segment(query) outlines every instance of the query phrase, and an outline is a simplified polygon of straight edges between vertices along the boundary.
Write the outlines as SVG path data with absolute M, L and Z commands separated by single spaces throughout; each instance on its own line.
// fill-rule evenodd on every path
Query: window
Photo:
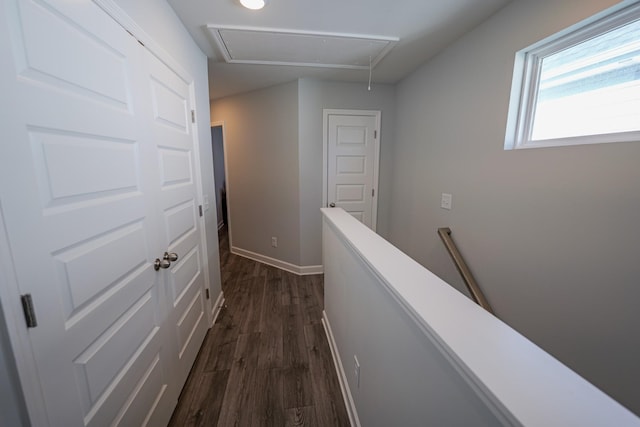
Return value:
M 640 5 L 636 4 L 571 32 L 553 36 L 517 54 L 505 145 L 505 149 L 541 147 L 608 142 L 640 141 Z

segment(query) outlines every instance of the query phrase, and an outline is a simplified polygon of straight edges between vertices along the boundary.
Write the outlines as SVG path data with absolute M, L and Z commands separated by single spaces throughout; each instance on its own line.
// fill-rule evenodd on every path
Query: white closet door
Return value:
M 157 206 L 160 217 L 164 250 L 179 255 L 164 278 L 168 300 L 168 316 L 169 338 L 174 347 L 172 365 L 173 383 L 179 386 L 176 393 L 180 391 L 193 364 L 208 328 L 205 305 L 205 282 L 203 270 L 203 256 L 197 196 L 198 192 L 197 159 L 191 112 L 194 104 L 191 88 L 192 82 L 183 80 L 178 74 L 149 52 L 145 50 L 146 72 L 145 78 L 150 91 L 152 118 L 148 128 L 151 132 L 149 139 L 157 146 L 159 171 Z
M 27 331 L 36 361 L 46 416 L 51 426 L 166 425 L 177 395 L 167 375 L 175 349 L 166 327 L 168 299 L 164 287 L 167 270 L 154 271 L 153 263 L 167 248 L 166 236 L 174 235 L 155 205 L 160 193 L 158 161 L 163 161 L 165 179 L 177 178 L 179 151 L 172 157 L 146 140 L 148 128 L 140 124 L 153 108 L 148 99 L 140 99 L 137 88 L 144 83 L 145 49 L 93 3 L 49 0 L 5 0 L 0 9 L 0 44 L 4 56 L 0 70 L 0 92 L 4 98 L 2 115 L 3 151 L 0 160 L 0 206 L 5 219 L 20 293 L 32 295 L 39 325 Z M 176 200 L 173 212 L 179 212 L 180 203 Z M 170 209 L 163 198 L 163 209 Z
M 377 134 L 379 130 L 379 112 L 345 112 L 341 115 L 337 109 L 330 114 L 326 114 L 327 130 L 327 199 L 329 206 L 341 207 L 357 219 L 375 231 L 376 227 L 377 198 L 374 191 L 377 186 L 379 147 L 377 140 Z

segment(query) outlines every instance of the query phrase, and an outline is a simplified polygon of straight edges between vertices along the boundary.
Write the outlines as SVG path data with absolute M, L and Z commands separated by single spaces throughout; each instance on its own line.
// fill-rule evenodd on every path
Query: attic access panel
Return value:
M 304 32 L 287 30 L 243 27 L 228 27 L 209 25 L 207 27 L 227 62 L 232 63 L 302 66 L 330 68 L 357 69 L 368 69 L 371 63 L 372 68 L 384 57 L 397 42 L 397 38 L 350 34 Z

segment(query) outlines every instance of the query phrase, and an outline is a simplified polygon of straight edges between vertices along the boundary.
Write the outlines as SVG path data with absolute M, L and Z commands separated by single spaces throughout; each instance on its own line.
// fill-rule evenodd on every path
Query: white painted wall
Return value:
M 640 210 L 640 142 L 511 151 L 503 151 L 506 121 L 515 51 L 617 3 L 611 0 L 514 1 L 400 83 L 397 89 L 397 130 L 394 147 L 395 154 L 391 192 L 392 209 L 389 235 L 392 242 L 447 281 L 452 268 L 446 266 L 436 228 L 449 225 L 460 249 L 499 317 L 635 412 L 640 414 L 637 386 L 640 379 L 640 335 L 636 332 L 640 319 L 638 278 L 640 274 L 640 228 L 637 221 Z M 453 194 L 453 211 L 438 208 L 442 191 Z
M 380 161 L 380 175 L 378 191 L 378 217 L 377 232 L 383 236 L 387 236 L 391 204 L 391 173 L 393 162 L 393 136 L 395 132 L 395 87 L 391 85 L 373 85 L 371 91 L 367 91 L 367 83 L 346 83 L 322 81 L 302 78 L 299 82 L 299 151 L 300 173 L 300 211 L 301 261 L 303 265 L 322 265 L 321 224 L 322 220 L 319 208 L 322 207 L 322 187 L 323 109 L 346 109 L 381 110 Z
M 211 122 L 224 121 L 227 156 L 227 196 L 230 218 L 232 245 L 241 249 L 299 266 L 300 258 L 298 162 L 298 83 L 294 82 L 215 101 L 211 105 Z M 278 248 L 271 247 L 271 237 L 278 237 Z
M 210 208 L 205 212 L 206 242 L 209 269 L 209 278 L 211 298 L 214 302 L 221 291 L 217 229 L 217 216 L 214 208 L 216 197 L 214 186 L 213 167 L 209 113 L 207 58 L 197 46 L 169 4 L 164 0 L 114 0 L 144 30 L 160 45 L 168 52 L 170 56 L 186 70 L 194 80 L 196 103 L 196 119 L 198 135 L 203 193 L 208 199 Z

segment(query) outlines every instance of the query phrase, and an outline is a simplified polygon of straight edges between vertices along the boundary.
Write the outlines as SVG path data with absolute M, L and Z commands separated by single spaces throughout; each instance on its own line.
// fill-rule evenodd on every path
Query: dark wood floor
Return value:
M 170 426 L 350 426 L 321 318 L 323 307 L 323 287 L 322 276 L 298 276 L 229 253 L 225 230 L 220 234 L 222 286 L 226 301 L 215 324 L 207 335 L 171 420 Z

